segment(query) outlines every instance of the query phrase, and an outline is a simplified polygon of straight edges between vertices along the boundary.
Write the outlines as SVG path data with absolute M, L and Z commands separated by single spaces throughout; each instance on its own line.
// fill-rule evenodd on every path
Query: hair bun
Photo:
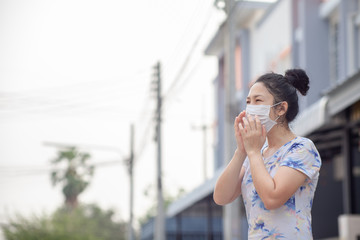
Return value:
M 304 96 L 306 95 L 309 89 L 309 78 L 306 73 L 303 69 L 290 69 L 285 72 L 285 77 L 300 93 Z

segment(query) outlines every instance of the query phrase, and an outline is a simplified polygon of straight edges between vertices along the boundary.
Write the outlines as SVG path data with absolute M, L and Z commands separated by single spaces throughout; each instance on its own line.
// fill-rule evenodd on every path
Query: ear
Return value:
M 278 116 L 282 116 L 285 115 L 288 109 L 288 103 L 285 101 L 283 101 L 276 109 L 276 113 Z

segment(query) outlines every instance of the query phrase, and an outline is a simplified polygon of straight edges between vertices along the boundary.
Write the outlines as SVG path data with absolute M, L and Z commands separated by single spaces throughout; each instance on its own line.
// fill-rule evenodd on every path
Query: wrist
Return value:
M 235 155 L 239 157 L 241 159 L 246 158 L 246 154 L 245 150 L 244 150 L 237 148 L 235 151 Z
M 247 155 L 249 159 L 260 158 L 260 159 L 262 158 L 261 153 L 260 151 L 251 151 L 247 153 Z

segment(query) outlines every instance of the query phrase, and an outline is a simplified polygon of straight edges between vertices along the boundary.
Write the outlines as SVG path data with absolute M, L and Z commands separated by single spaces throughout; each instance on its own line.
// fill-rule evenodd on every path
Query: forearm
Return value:
M 275 182 L 267 170 L 264 164 L 261 154 L 260 150 L 259 152 L 250 153 L 248 156 L 249 158 L 251 172 L 254 186 L 259 196 L 262 200 L 266 208 L 271 208 L 274 197 L 274 195 L 276 188 Z
M 217 181 L 214 191 L 214 200 L 217 204 L 222 205 L 229 203 L 234 200 L 234 195 L 240 194 L 240 190 L 241 182 L 240 174 L 243 163 L 246 157 L 246 153 L 236 150 L 232 159 L 223 172 Z

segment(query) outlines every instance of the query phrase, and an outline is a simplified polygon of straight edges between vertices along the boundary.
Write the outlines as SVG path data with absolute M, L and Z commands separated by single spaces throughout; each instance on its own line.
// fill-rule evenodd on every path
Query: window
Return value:
M 348 64 L 347 68 L 348 74 L 352 75 L 356 73 L 359 69 L 360 65 L 360 29 L 359 31 L 360 23 L 360 0 L 355 0 L 351 2 L 350 2 L 349 5 L 354 7 L 350 8 L 355 10 L 350 10 L 348 14 L 348 18 L 346 23 L 347 29 L 347 42 L 348 46 L 347 53 Z M 353 3 L 352 6 L 350 3 Z
M 338 11 L 337 8 L 330 17 L 329 20 L 330 32 L 329 30 L 330 38 L 330 45 L 329 43 L 330 51 L 330 71 L 331 84 L 334 85 L 339 79 L 339 22 Z
M 241 91 L 242 87 L 242 50 L 240 45 L 239 42 L 236 46 L 235 51 L 235 86 L 237 91 Z

